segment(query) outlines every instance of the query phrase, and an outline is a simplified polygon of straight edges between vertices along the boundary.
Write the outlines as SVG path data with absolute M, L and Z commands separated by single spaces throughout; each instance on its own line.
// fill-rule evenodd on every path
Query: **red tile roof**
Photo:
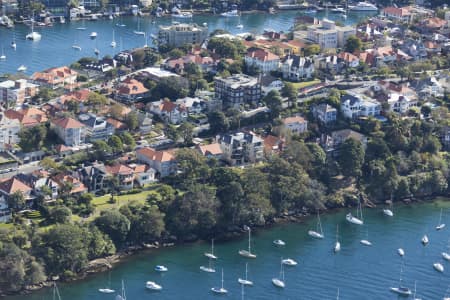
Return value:
M 111 174 L 116 175 L 130 175 L 134 173 L 132 169 L 125 165 L 121 164 L 114 164 L 116 165 L 109 166 L 105 166 L 106 171 Z
M 406 7 L 402 8 L 399 8 L 390 6 L 383 9 L 383 11 L 385 14 L 398 16 L 399 17 L 406 16 L 410 16 L 411 14 L 410 9 Z
M 280 59 L 279 56 L 273 53 L 272 52 L 256 48 L 258 49 L 251 49 L 247 51 L 247 56 L 253 58 L 255 58 L 259 60 L 264 62 L 269 61 L 278 60 Z
M 175 156 L 168 150 L 162 151 L 157 151 L 151 148 L 142 148 L 138 150 L 135 152 L 146 157 L 150 160 L 155 161 L 162 162 L 166 162 L 175 160 Z
M 205 145 L 199 145 L 198 148 L 201 153 L 205 156 L 210 155 L 220 155 L 223 153 L 220 147 L 220 144 L 218 143 L 211 143 L 213 144 Z
M 52 123 L 56 126 L 60 127 L 64 129 L 68 129 L 81 128 L 85 126 L 85 125 L 72 118 L 67 117 L 56 120 L 55 119 Z
M 57 84 L 62 83 L 65 79 L 73 76 L 77 76 L 77 72 L 65 66 L 61 67 L 60 67 L 48 69 L 42 72 L 35 72 L 31 77 L 34 81 L 43 82 L 50 84 Z
M 299 116 L 293 116 L 295 117 L 290 117 L 283 119 L 283 123 L 286 124 L 300 123 L 304 123 L 306 122 L 304 118 Z
M 14 177 L 11 178 L 6 180 L 0 183 L 0 190 L 1 190 L 7 194 L 10 195 L 18 191 L 22 192 L 23 193 L 29 193 L 33 189 L 18 179 Z
M 131 78 L 127 78 L 127 79 L 120 83 L 120 85 L 118 91 L 120 94 L 129 95 L 137 95 L 147 93 L 149 90 L 140 82 L 136 80 Z
M 17 111 L 10 109 L 6 110 L 5 112 L 5 116 L 10 119 L 18 119 L 22 125 L 26 127 L 31 126 L 37 125 L 40 123 L 46 122 L 48 120 L 46 115 L 45 112 L 36 108 L 26 108 L 28 109 L 17 110 Z
M 338 58 L 339 58 L 347 62 L 352 62 L 356 60 L 358 60 L 360 59 L 356 56 L 350 53 L 346 52 L 342 52 L 338 54 Z

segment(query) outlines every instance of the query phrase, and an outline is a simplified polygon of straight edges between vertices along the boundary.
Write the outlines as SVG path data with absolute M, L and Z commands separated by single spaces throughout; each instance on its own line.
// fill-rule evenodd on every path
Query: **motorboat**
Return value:
M 247 226 L 245 226 L 244 229 L 248 231 L 248 250 L 240 250 L 238 251 L 239 255 L 240 255 L 247 258 L 253 258 L 253 259 L 257 257 L 255 253 L 254 255 L 251 251 L 251 228 L 250 228 Z
M 162 265 L 159 265 L 155 266 L 154 270 L 158 272 L 167 272 L 168 270 L 168 268 Z
M 115 32 L 113 29 L 113 35 L 112 40 L 110 44 L 111 47 L 114 48 L 118 45 L 117 44 L 115 40 Z
M 283 264 L 287 266 L 296 266 L 298 264 L 297 261 L 296 261 L 292 259 L 288 258 L 289 259 L 282 259 L 282 264 Z
M 246 263 L 245 274 L 245 278 L 238 278 L 238 282 L 243 285 L 253 286 L 253 282 L 249 280 L 248 279 L 248 263 Z
M 278 278 L 273 278 L 272 281 L 273 285 L 277 286 L 275 287 L 283 288 L 285 287 L 284 276 L 283 259 L 281 259 L 281 264 L 280 274 Z
M 220 294 L 227 294 L 228 292 L 228 290 L 224 288 L 224 283 L 223 285 L 224 281 L 223 270 L 222 268 L 222 276 L 221 283 L 221 287 L 215 287 L 211 288 L 211 290 L 213 293 Z
M 193 16 L 194 15 L 190 12 L 183 12 L 179 11 L 178 13 L 172 14 L 172 17 L 179 18 L 192 18 Z
M 97 32 L 91 32 L 90 37 L 91 39 L 95 39 L 97 36 Z
M 359 2 L 357 5 L 353 6 L 349 6 L 350 10 L 355 11 L 378 11 L 378 9 L 374 4 L 367 2 Z
M 0 56 L 0 61 L 5 61 L 6 59 L 6 54 L 5 56 L 4 52 L 2 47 L 2 52 Z
M 157 291 L 162 290 L 162 286 L 155 283 L 156 282 L 151 281 L 147 281 L 146 284 L 146 288 L 148 289 Z
M 434 263 L 433 266 L 435 270 L 442 273 L 443 271 L 444 273 L 444 266 L 440 263 Z
M 244 27 L 244 25 L 243 24 L 240 24 L 236 25 L 236 28 L 239 29 L 243 29 Z
M 22 65 L 18 67 L 17 71 L 21 72 L 25 72 L 27 69 L 27 67 L 23 65 Z
M 107 288 L 101 288 L 97 290 L 101 293 L 109 294 L 114 293 L 115 293 L 115 290 Z
M 442 222 L 442 215 L 443 209 L 441 208 L 439 221 L 437 227 L 436 225 L 436 230 L 438 230 L 438 231 L 443 229 L 443 227 L 444 229 L 446 225 L 443 223 Z
M 41 35 L 37 32 L 33 31 L 32 32 L 26 35 L 26 39 L 28 40 L 37 41 L 41 39 Z
M 282 240 L 278 239 L 273 241 L 274 245 L 279 246 L 284 246 L 287 244 Z
M 239 14 L 238 10 L 231 10 L 223 13 L 221 13 L 221 16 L 226 17 L 238 17 L 239 15 Z
M 317 215 L 317 220 L 316 231 L 312 230 L 309 230 L 308 233 L 311 237 L 319 239 L 323 239 L 324 237 L 319 213 Z
M 397 251 L 397 252 L 402 258 L 405 254 L 405 253 L 403 249 L 402 248 L 398 248 Z
M 211 242 L 211 252 L 205 252 L 204 255 L 209 258 L 213 259 L 217 259 L 218 258 L 214 253 L 214 239 L 212 239 Z
M 76 30 L 78 30 L 83 31 L 87 29 L 86 27 L 77 27 Z
M 338 13 L 346 13 L 346 10 L 344 8 L 340 7 L 336 7 L 336 8 L 331 9 L 331 12 Z
M 339 227 L 337 224 L 336 235 L 336 240 L 335 244 L 334 249 L 333 249 L 335 253 L 339 252 L 341 249 L 341 245 L 339 241 Z
M 442 252 L 441 254 L 444 259 L 448 261 L 450 261 L 450 254 L 446 252 Z
M 99 55 L 100 52 L 99 49 L 95 48 L 94 51 L 95 55 Z
M 421 240 L 421 241 L 424 246 L 428 244 L 429 242 L 429 240 L 427 236 L 428 235 L 424 235 Z
M 12 41 L 11 44 L 11 49 L 12 47 L 15 51 L 17 47 L 17 45 L 15 41 L 14 41 Z
M 75 44 L 71 46 L 73 47 L 72 48 L 76 50 L 81 51 L 82 50 L 81 46 Z

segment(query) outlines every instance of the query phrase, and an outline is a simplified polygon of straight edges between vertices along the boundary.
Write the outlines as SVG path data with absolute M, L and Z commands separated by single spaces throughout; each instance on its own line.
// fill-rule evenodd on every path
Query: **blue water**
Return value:
M 24 25 L 16 25 L 14 31 L 0 26 L 0 54 L 2 49 L 7 57 L 6 61 L 0 61 L 0 74 L 9 73 L 16 73 L 17 68 L 21 65 L 25 65 L 28 69 L 26 73 L 30 75 L 34 72 L 56 66 L 67 65 L 85 56 L 94 56 L 94 49 L 99 48 L 101 57 L 108 54 L 113 55 L 121 50 L 144 46 L 146 41 L 143 36 L 136 35 L 132 32 L 138 29 L 138 17 L 125 17 L 109 20 L 67 22 L 63 24 L 55 23 L 53 27 L 34 28 L 43 36 L 40 41 L 29 41 L 24 38 L 32 30 Z M 293 26 L 295 17 L 300 12 L 296 11 L 286 11 L 271 15 L 266 13 L 248 14 L 241 15 L 241 23 L 245 26 L 241 30 L 236 28 L 240 18 L 228 18 L 211 15 L 202 15 L 194 16 L 193 21 L 199 25 L 207 22 L 210 32 L 218 28 L 227 30 L 233 33 L 246 32 L 260 33 L 269 28 L 279 31 L 286 31 Z M 146 31 L 148 39 L 147 44 L 151 46 L 150 34 L 157 34 L 159 25 L 169 25 L 172 21 L 171 17 L 157 18 L 155 24 L 151 24 L 151 17 L 145 17 L 140 19 L 140 31 Z M 365 17 L 365 13 L 350 13 L 345 23 L 352 24 Z M 115 38 L 117 45 L 116 49 L 109 47 L 112 40 L 113 30 L 115 30 Z M 98 32 L 97 40 L 92 40 L 88 37 L 92 31 Z M 329 13 L 329 18 L 343 21 L 338 14 Z M 15 35 L 17 46 L 15 51 L 9 46 Z M 71 49 L 74 42 L 82 47 L 82 51 Z M 127 27 L 117 27 L 116 23 L 125 23 Z M 173 19 L 175 21 L 188 22 L 184 19 Z M 325 13 L 319 13 L 317 17 L 322 18 Z M 76 30 L 80 27 L 85 27 L 87 30 Z
M 345 210 L 321 216 L 325 240 L 314 240 L 307 235 L 307 230 L 315 228 L 316 221 L 314 217 L 301 224 L 285 224 L 254 232 L 252 250 L 258 256 L 254 261 L 240 257 L 237 252 L 247 247 L 247 240 L 245 236 L 238 240 L 221 243 L 217 242 L 215 252 L 219 257 L 215 267 L 217 272 L 212 274 L 201 272 L 198 267 L 209 263 L 203 254 L 211 246 L 207 243 L 198 243 L 140 253 L 115 267 L 111 273 L 112 287 L 119 290 L 122 278 L 125 283 L 128 299 L 215 299 L 219 297 L 211 293 L 210 288 L 220 285 L 220 268 L 224 269 L 225 286 L 230 292 L 222 298 L 241 299 L 241 289 L 237 281 L 238 277 L 244 276 L 245 262 L 249 262 L 249 279 L 254 281 L 254 286 L 245 289 L 245 299 L 336 299 L 337 288 L 340 288 L 340 299 L 358 300 L 365 299 L 397 299 L 396 295 L 389 291 L 390 287 L 397 286 L 402 258 L 396 253 L 399 246 L 405 250 L 403 273 L 404 284 L 412 289 L 416 280 L 418 296 L 424 299 L 442 299 L 450 282 L 450 263 L 441 259 L 441 252 L 447 250 L 450 227 L 450 202 L 436 202 L 424 204 L 394 207 L 394 218 L 383 216 L 381 208 L 364 210 L 366 226 L 351 225 L 345 221 Z M 58 285 L 63 300 L 114 299 L 115 295 L 98 294 L 97 289 L 105 286 L 108 280 L 108 273 L 93 275 L 84 281 Z M 286 289 L 275 288 L 270 281 L 279 274 L 281 257 L 289 257 L 299 261 L 298 267 L 285 267 Z M 6 298 L 12 300 L 31 299 L 51 299 L 51 290 L 42 290 L 32 295 Z M 163 285 L 163 292 L 148 292 L 144 286 L 149 279 Z M 336 223 L 340 229 L 341 252 L 334 254 L 332 250 L 335 241 Z M 448 227 L 441 231 L 434 230 L 439 218 L 440 208 L 444 208 L 443 221 Z M 163 264 L 170 269 L 164 275 L 152 270 L 156 264 Z M 443 274 L 436 272 L 431 265 L 440 261 L 446 269 Z M 277 248 L 271 242 L 278 238 L 288 243 L 285 247 Z M 372 247 L 362 246 L 359 241 L 367 237 L 367 227 L 369 240 L 373 243 Z M 428 246 L 422 246 L 420 239 L 427 232 L 430 242 Z

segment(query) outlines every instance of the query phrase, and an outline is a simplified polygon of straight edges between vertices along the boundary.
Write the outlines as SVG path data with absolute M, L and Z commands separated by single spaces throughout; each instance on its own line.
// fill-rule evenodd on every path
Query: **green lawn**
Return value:
M 304 82 L 297 82 L 293 83 L 294 87 L 297 89 L 305 88 L 306 87 L 317 84 L 321 82 L 319 79 L 315 79 L 315 80 Z
M 12 229 L 14 225 L 11 223 L 0 223 L 0 229 Z

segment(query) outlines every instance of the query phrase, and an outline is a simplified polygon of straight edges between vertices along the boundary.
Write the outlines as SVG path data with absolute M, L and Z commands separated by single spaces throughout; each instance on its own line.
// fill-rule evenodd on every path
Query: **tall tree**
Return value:
M 356 51 L 357 51 L 361 50 L 362 44 L 362 40 L 357 37 L 353 35 L 349 37 L 345 43 L 345 51 L 350 52 L 348 53 L 353 53 Z
M 361 176 L 361 169 L 364 162 L 364 156 L 365 152 L 361 142 L 358 141 L 352 138 L 349 138 L 343 142 L 339 147 L 339 153 L 337 159 L 341 169 L 342 174 L 346 176 L 357 177 Z

